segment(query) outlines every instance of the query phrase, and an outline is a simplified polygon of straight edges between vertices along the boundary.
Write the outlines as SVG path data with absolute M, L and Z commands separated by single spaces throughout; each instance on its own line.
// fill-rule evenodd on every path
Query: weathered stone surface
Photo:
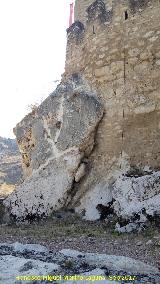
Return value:
M 22 257 L 16 257 L 9 255 L 5 255 L 7 256 L 0 256 L 0 268 L 1 266 L 0 275 L 0 284 L 6 284 L 27 283 L 34 283 L 34 281 L 21 281 L 15 278 L 18 276 L 35 276 L 48 275 L 51 271 L 55 271 L 56 273 L 59 269 L 59 265 L 51 263 L 47 263 L 42 261 L 30 259 L 26 259 Z
M 16 254 L 20 254 L 19 255 L 24 253 L 25 254 L 31 254 L 36 256 L 37 255 L 45 253 L 47 254 L 49 252 L 47 248 L 44 246 L 37 244 L 24 244 L 17 242 L 15 243 L 10 244 L 8 243 L 0 243 L 0 255 L 5 253 L 8 254 L 12 253 Z
M 12 247 L 15 252 L 21 252 L 19 253 L 28 252 L 32 252 L 33 254 L 40 253 L 48 252 L 48 249 L 44 246 L 36 244 L 25 244 L 25 245 L 20 243 L 16 243 L 18 242 L 14 243 Z
M 117 283 L 121 284 L 123 282 L 111 281 L 106 279 L 106 275 L 104 270 L 100 269 L 94 269 L 94 270 L 84 273 L 80 274 L 82 275 L 77 275 L 78 278 L 78 276 L 82 279 L 88 279 L 86 280 L 76 280 L 62 281 L 59 283 L 72 284 L 88 284 L 86 283 L 90 284 L 94 282 L 100 283 L 103 284 L 111 284 L 109 283 L 115 284 L 119 284 Z M 98 280 L 99 279 L 101 280 Z
M 81 164 L 76 173 L 75 177 L 75 181 L 78 182 L 82 179 L 80 178 L 84 178 L 82 177 L 84 176 L 86 171 L 86 167 L 85 163 L 81 163 Z
M 119 217 L 120 223 L 116 225 L 116 231 L 123 232 L 130 232 L 134 230 L 140 230 L 144 228 L 144 224 L 149 220 L 154 220 L 154 217 L 159 216 L 160 212 L 160 173 L 159 171 L 151 173 L 147 172 L 135 173 L 134 172 L 132 176 L 131 170 L 128 174 L 119 174 L 119 176 L 115 176 L 115 182 L 113 178 L 109 182 L 105 181 L 98 184 L 93 188 L 82 193 L 84 194 L 79 199 L 78 207 L 76 205 L 76 212 L 81 213 L 83 212 L 84 219 L 91 220 L 104 219 L 110 218 L 110 214 L 113 214 Z M 78 199 L 78 194 L 73 198 Z
M 132 277 L 132 283 L 130 278 L 130 283 L 141 284 L 159 284 L 160 276 L 158 268 L 149 265 L 137 260 L 128 257 L 93 253 L 87 253 L 68 249 L 64 249 L 57 253 L 49 251 L 43 247 L 30 244 L 28 245 L 18 244 L 22 249 L 15 249 L 17 244 L 7 244 L 0 244 L 0 284 L 34 283 L 38 281 L 38 283 L 49 283 L 55 281 L 61 284 L 63 283 L 67 284 L 69 283 L 78 284 L 82 283 L 86 284 L 95 282 L 107 284 L 111 283 L 118 284 L 118 283 L 122 284 L 125 276 Z M 36 276 L 40 279 L 21 280 L 23 276 Z M 30 250 L 23 250 L 25 247 Z M 20 275 L 20 279 L 15 278 Z
M 5 206 L 10 210 L 11 214 L 17 218 L 26 218 L 31 219 L 34 217 L 49 215 L 52 211 L 63 208 L 70 199 L 70 191 L 72 191 L 72 186 L 76 177 L 77 183 L 84 172 L 82 172 L 83 166 L 82 159 L 88 156 L 94 147 L 94 138 L 98 124 L 102 117 L 103 113 L 103 108 L 96 96 L 93 92 L 78 74 L 74 74 L 71 78 L 59 85 L 53 94 L 52 94 L 39 106 L 35 112 L 30 114 L 21 121 L 14 130 L 16 135 L 23 158 L 23 166 L 26 178 L 25 182 L 14 191 L 4 202 Z
M 82 198 L 79 201 L 80 205 L 78 206 L 76 206 L 76 212 L 79 213 L 84 212 L 84 218 L 87 220 L 95 220 L 100 219 L 101 215 L 101 211 L 96 207 L 100 204 L 106 206 L 107 206 L 108 203 L 112 201 L 112 194 L 108 184 L 104 182 L 101 182 L 96 186 L 85 193 L 84 193 Z
M 127 177 L 123 176 L 117 179 L 112 192 L 114 200 L 115 200 L 114 205 L 114 209 L 117 215 L 121 217 L 126 220 L 132 219 L 144 223 L 149 217 L 152 218 L 155 216 L 160 214 L 160 171 L 138 177 Z
M 157 273 L 158 275 L 159 271 L 158 268 L 148 265 L 140 261 L 132 259 L 132 258 L 121 256 L 107 255 L 103 254 L 87 253 L 82 253 L 78 251 L 67 249 L 63 249 L 65 250 L 59 251 L 66 256 L 77 258 L 81 255 L 85 261 L 91 265 L 96 265 L 96 267 L 102 267 L 110 269 L 108 270 L 113 270 L 129 272 L 132 274 L 152 274 Z

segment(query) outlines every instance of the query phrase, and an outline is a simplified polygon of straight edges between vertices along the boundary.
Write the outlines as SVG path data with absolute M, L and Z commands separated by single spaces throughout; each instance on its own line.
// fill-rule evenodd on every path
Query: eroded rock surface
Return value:
M 142 225 L 148 220 L 156 218 L 160 215 L 160 172 L 158 171 L 143 176 L 137 177 L 129 177 L 123 176 L 118 178 L 115 183 L 113 191 L 113 197 L 115 201 L 114 204 L 115 213 L 124 220 L 130 220 L 132 224 L 129 226 L 122 228 L 117 225 L 117 230 L 124 232 L 131 231 L 134 229 L 136 229 L 138 224 Z
M 0 284 L 35 283 L 35 280 L 38 280 L 38 283 L 49 283 L 55 281 L 58 283 L 70 283 L 75 284 L 84 283 L 84 284 L 96 282 L 105 284 L 114 283 L 124 283 L 121 277 L 132 277 L 133 281 L 125 281 L 125 283 L 146 284 L 158 284 L 160 279 L 160 274 L 158 268 L 149 265 L 134 259 L 122 256 L 109 255 L 92 253 L 88 253 L 67 249 L 65 249 L 56 253 L 48 250 L 44 247 L 38 246 L 32 244 L 28 245 L 18 244 L 9 244 L 5 243 L 0 245 Z M 30 280 L 28 279 L 32 276 L 36 276 L 40 279 Z M 24 281 L 23 279 L 24 275 L 29 278 Z M 113 276 L 120 276 L 114 281 Z M 76 280 L 76 278 L 81 277 L 81 280 Z M 19 280 L 15 278 L 19 276 Z M 55 277 L 58 277 L 57 282 Z M 108 277 L 111 276 L 112 280 Z
M 34 111 L 23 119 L 14 130 L 16 135 L 17 139 L 23 159 L 23 167 L 26 179 L 24 183 L 17 188 L 4 202 L 5 206 L 9 209 L 11 214 L 17 218 L 26 218 L 31 219 L 36 216 L 43 216 L 48 215 L 53 211 L 64 207 L 70 200 L 74 181 L 78 182 L 85 175 L 83 163 L 83 159 L 89 156 L 94 146 L 94 140 L 97 127 L 103 115 L 103 108 L 96 95 L 83 80 L 80 75 L 74 74 L 65 82 L 61 83 L 53 93 Z
M 91 265 L 94 265 L 99 268 L 104 267 L 102 268 L 107 268 L 111 270 L 113 270 L 130 271 L 130 273 L 135 274 L 139 273 L 140 274 L 147 274 L 158 273 L 159 271 L 158 269 L 152 266 L 146 264 L 140 261 L 138 261 L 128 257 L 118 256 L 112 255 L 85 253 L 84 254 L 78 251 L 66 249 L 59 251 L 66 256 L 71 257 L 78 258 L 82 257 L 85 261 Z
M 20 276 L 26 276 L 30 277 L 34 275 L 46 275 L 52 271 L 57 271 L 58 269 L 58 265 L 51 263 L 46 263 L 42 261 L 30 259 L 26 259 L 21 257 L 7 256 L 9 255 L 5 256 L 0 256 L 0 264 L 1 268 L 0 277 L 0 283 L 6 284 L 21 283 L 35 283 L 32 281 L 28 281 L 26 280 L 22 281 L 16 277 Z
M 84 212 L 84 218 L 88 220 L 106 219 L 110 220 L 110 216 L 114 215 L 119 218 L 119 222 L 116 226 L 116 230 L 120 232 L 130 232 L 136 230 L 140 230 L 144 228 L 148 220 L 151 221 L 157 218 L 160 214 L 160 172 L 159 171 L 155 172 L 143 172 L 140 176 L 135 174 L 130 174 L 129 173 L 119 175 L 114 182 L 102 182 L 98 184 L 93 188 L 84 193 L 82 198 L 79 201 L 79 205 L 75 208 L 78 213 Z

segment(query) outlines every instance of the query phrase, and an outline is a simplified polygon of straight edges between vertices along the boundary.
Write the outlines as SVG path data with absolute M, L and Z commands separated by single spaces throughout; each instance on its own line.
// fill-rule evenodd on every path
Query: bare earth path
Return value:
M 160 268 L 160 228 L 156 228 L 153 226 L 140 233 L 120 234 L 120 235 L 114 232 L 114 225 L 109 225 L 104 221 L 91 222 L 83 221 L 71 216 L 64 219 L 53 218 L 35 223 L 23 225 L 15 225 L 15 224 L 8 226 L 4 225 L 0 225 L 0 242 L 3 243 L 5 242 L 10 243 L 16 242 L 27 243 L 36 243 L 47 246 L 51 251 L 57 251 L 69 248 L 79 250 L 85 252 L 102 253 L 127 256 L 140 260 Z

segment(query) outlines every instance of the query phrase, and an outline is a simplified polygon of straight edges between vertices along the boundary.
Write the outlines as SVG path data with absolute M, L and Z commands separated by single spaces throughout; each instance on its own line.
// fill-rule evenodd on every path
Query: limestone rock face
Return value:
M 33 112 L 24 118 L 17 126 L 14 131 L 16 135 L 19 146 L 23 159 L 23 167 L 26 179 L 24 183 L 17 188 L 4 202 L 5 206 L 9 209 L 12 214 L 18 218 L 31 218 L 34 216 L 48 215 L 54 210 L 62 208 L 70 201 L 73 184 L 76 176 L 77 182 L 84 173 L 83 159 L 89 156 L 94 146 L 94 138 L 97 126 L 103 115 L 103 108 L 95 94 L 93 92 L 78 74 L 74 74 L 70 79 L 60 84 L 54 92 Z
M 3 242 L 0 246 L 0 284 L 6 284 L 29 283 L 33 284 L 37 282 L 40 283 L 47 283 L 54 282 L 62 284 L 84 284 L 96 282 L 104 284 L 121 284 L 125 283 L 146 284 L 158 284 L 160 279 L 160 274 L 158 268 L 150 265 L 138 260 L 128 257 L 116 255 L 110 255 L 94 253 L 88 253 L 81 251 L 66 249 L 57 252 L 51 251 L 44 247 L 39 245 L 31 244 L 24 245 L 19 243 L 8 244 Z
M 116 225 L 116 230 L 120 232 L 129 232 L 141 228 L 146 221 L 152 219 L 157 218 L 160 214 L 160 172 L 158 171 L 143 176 L 137 177 L 129 177 L 123 176 L 119 177 L 116 181 L 112 192 L 113 198 L 115 201 L 113 204 L 115 213 L 123 220 L 122 224 L 125 224 L 124 226 Z M 130 225 L 128 223 L 130 219 Z M 124 222 L 125 219 L 126 224 Z
M 0 259 L 1 270 L 0 275 L 1 276 L 0 280 L 0 284 L 15 284 L 19 282 L 22 283 L 34 283 L 34 281 L 28 280 L 27 282 L 27 278 L 22 282 L 20 281 L 21 277 L 18 278 L 19 275 L 24 276 L 27 274 L 28 278 L 29 279 L 33 279 L 32 276 L 35 275 L 40 275 L 41 272 L 45 275 L 46 275 L 52 271 L 53 271 L 58 274 L 59 266 L 53 263 L 47 263 L 39 260 L 27 259 L 26 259 L 22 257 L 16 257 L 12 256 L 8 255 L 10 256 L 1 256 Z M 37 282 L 41 283 L 40 281 Z
M 111 214 L 114 214 L 118 217 L 119 221 L 116 226 L 116 230 L 120 232 L 130 232 L 134 230 L 141 229 L 145 223 L 149 220 L 153 220 L 160 215 L 160 172 L 158 171 L 156 172 L 144 173 L 140 176 L 132 175 L 129 176 L 129 171 L 128 173 L 119 175 L 115 180 L 116 181 L 111 183 L 103 182 L 99 183 L 98 185 L 84 193 L 82 198 L 79 200 L 79 204 L 76 208 L 76 212 L 80 213 L 84 211 L 84 218 L 88 220 L 108 219 Z
M 139 273 L 146 274 L 159 273 L 158 269 L 152 266 L 146 264 L 140 261 L 132 259 L 132 258 L 122 256 L 110 255 L 101 254 L 89 253 L 82 253 L 78 251 L 74 250 L 66 249 L 59 251 L 66 256 L 77 258 L 79 255 L 83 257 L 86 261 L 88 263 L 91 265 L 95 265 L 100 268 L 103 266 L 104 267 L 114 270 L 129 271 L 134 274 Z

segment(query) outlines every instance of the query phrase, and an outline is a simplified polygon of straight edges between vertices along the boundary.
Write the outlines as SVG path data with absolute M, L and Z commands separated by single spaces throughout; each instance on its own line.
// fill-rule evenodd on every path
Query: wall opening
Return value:
M 127 9 L 125 12 L 125 20 L 127 20 L 129 16 L 128 13 Z
M 93 34 L 97 34 L 95 32 L 95 28 L 93 24 Z

